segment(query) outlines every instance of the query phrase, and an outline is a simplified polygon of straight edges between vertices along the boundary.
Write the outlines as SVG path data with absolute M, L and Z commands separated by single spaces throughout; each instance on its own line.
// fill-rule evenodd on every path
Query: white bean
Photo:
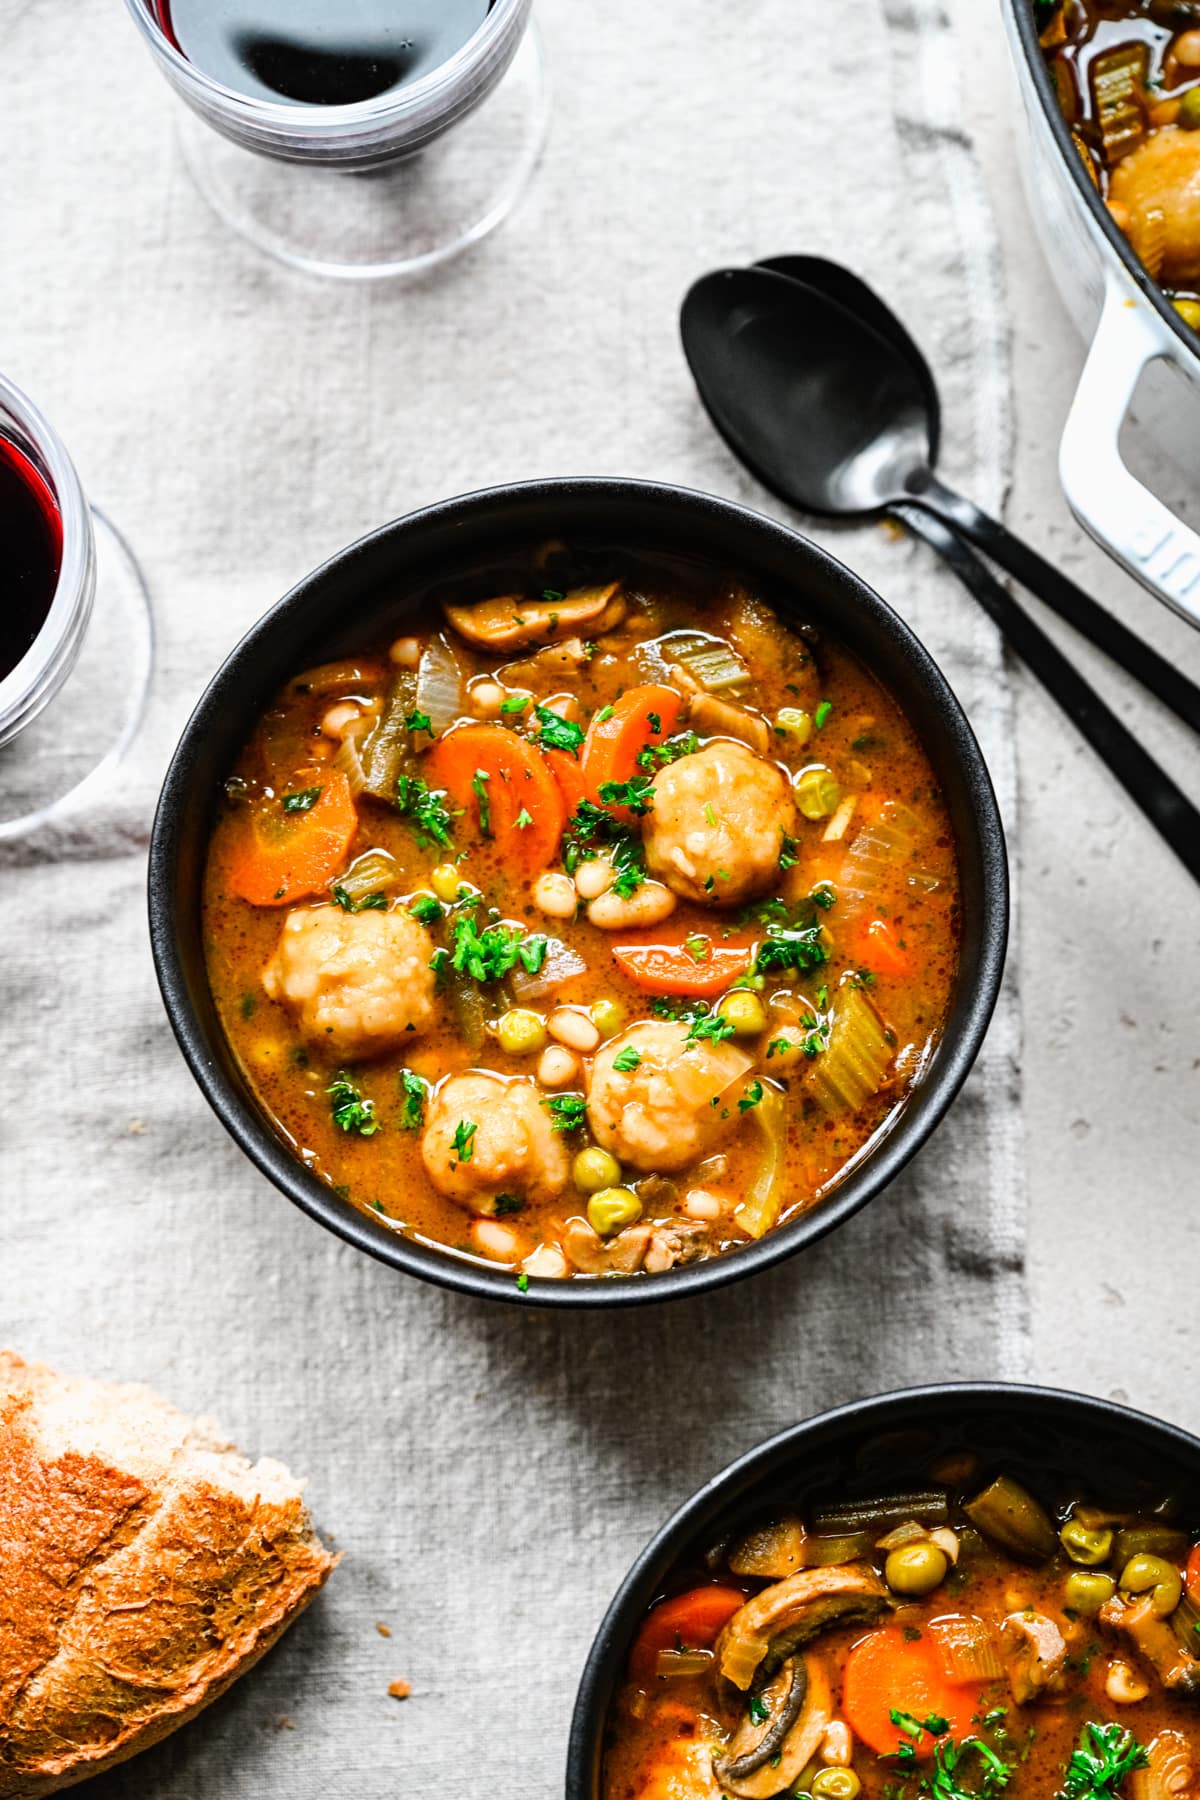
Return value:
M 1105 1686 L 1108 1699 L 1118 1705 L 1133 1704 L 1145 1699 L 1149 1692 L 1149 1687 L 1134 1671 L 1130 1666 L 1121 1661 L 1113 1661 L 1109 1667 Z
M 473 711 L 480 716 L 490 718 L 498 715 L 505 697 L 505 690 L 497 683 L 490 681 L 478 681 L 469 688 L 469 697 Z
M 560 919 L 572 919 L 575 915 L 578 898 L 574 882 L 566 875 L 560 872 L 547 872 L 540 875 L 534 885 L 532 895 L 535 906 L 549 917 Z
M 1200 29 L 1193 29 L 1182 32 L 1176 39 L 1173 46 L 1175 57 L 1180 66 L 1191 70 L 1200 69 Z
M 327 737 L 340 739 L 345 735 L 347 728 L 361 717 L 362 709 L 353 702 L 343 702 L 330 708 L 323 717 L 321 724 L 321 733 Z
M 591 902 L 587 914 L 590 923 L 604 930 L 621 930 L 653 925 L 662 922 L 674 911 L 677 903 L 676 897 L 670 889 L 656 882 L 645 882 L 632 896 L 624 897 L 611 890 Z
M 610 860 L 605 857 L 598 857 L 582 862 L 575 875 L 575 886 L 580 897 L 587 901 L 594 900 L 611 888 L 615 879 L 615 871 Z
M 402 637 L 395 640 L 390 647 L 389 654 L 390 659 L 394 664 L 404 667 L 416 667 L 420 661 L 421 649 L 419 640 L 413 637 Z
M 576 1056 L 563 1047 L 552 1045 L 543 1052 L 537 1067 L 537 1078 L 544 1087 L 562 1088 L 575 1079 L 579 1071 L 579 1064 Z
M 492 1219 L 482 1219 L 474 1222 L 471 1229 L 472 1238 L 475 1246 L 480 1253 L 494 1260 L 510 1263 L 519 1260 L 522 1248 L 520 1237 L 513 1229 Z
M 849 1727 L 844 1721 L 835 1719 L 830 1722 L 825 1731 L 820 1750 L 821 1761 L 829 1766 L 840 1767 L 849 1767 L 852 1761 L 853 1749 L 853 1737 Z
M 696 1189 L 689 1192 L 686 1197 L 683 1210 L 691 1218 L 707 1222 L 714 1222 L 720 1218 L 723 1208 L 721 1200 L 715 1195 L 703 1189 Z
M 572 1050 L 585 1054 L 593 1052 L 600 1044 L 600 1032 L 596 1025 L 586 1013 L 570 1008 L 560 1008 L 551 1015 L 546 1026 L 550 1035 Z
M 522 1267 L 525 1274 L 538 1279 L 565 1279 L 570 1273 L 570 1266 L 561 1248 L 557 1244 L 543 1243 L 524 1259 Z

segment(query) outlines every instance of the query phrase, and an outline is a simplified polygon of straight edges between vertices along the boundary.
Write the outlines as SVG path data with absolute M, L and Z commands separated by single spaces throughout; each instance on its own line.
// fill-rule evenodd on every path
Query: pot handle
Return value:
M 1162 504 L 1129 470 L 1120 454 L 1119 435 L 1144 367 L 1160 357 L 1175 361 L 1173 341 L 1144 299 L 1114 275 L 1109 276 L 1102 315 L 1066 424 L 1060 448 L 1060 478 L 1069 506 L 1086 529 L 1126 570 L 1191 623 L 1200 628 L 1200 536 Z

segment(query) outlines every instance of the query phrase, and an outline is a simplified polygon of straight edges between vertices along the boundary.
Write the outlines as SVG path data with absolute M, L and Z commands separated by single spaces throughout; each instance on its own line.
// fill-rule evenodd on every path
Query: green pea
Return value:
M 624 1024 L 626 1014 L 624 1006 L 616 999 L 606 998 L 595 1001 L 590 1010 L 592 1020 L 604 1039 L 613 1036 Z
M 1200 331 L 1200 301 L 1189 298 L 1177 298 L 1172 301 L 1172 305 L 1183 321 L 1193 330 Z
M 840 786 L 833 774 L 825 765 L 815 764 L 806 768 L 797 776 L 794 786 L 796 805 L 803 816 L 813 822 L 829 817 L 836 810 L 841 798 Z
M 575 1185 L 582 1192 L 595 1194 L 607 1189 L 615 1189 L 621 1178 L 621 1167 L 616 1158 L 603 1149 L 593 1146 L 579 1152 L 574 1159 L 572 1174 Z
M 587 1216 L 594 1229 L 602 1237 L 611 1235 L 626 1226 L 634 1223 L 641 1217 L 642 1207 L 637 1195 L 629 1188 L 614 1186 L 593 1194 L 587 1205 Z
M 1089 1568 L 1098 1566 L 1106 1562 L 1112 1553 L 1114 1533 L 1110 1528 L 1091 1529 L 1077 1519 L 1069 1519 L 1060 1532 L 1060 1540 L 1070 1559 L 1073 1563 Z
M 811 715 L 803 709 L 795 707 L 783 707 L 776 713 L 775 726 L 777 732 L 788 737 L 795 746 L 801 748 L 808 742 L 813 730 L 813 721 Z
M 894 1594 L 910 1597 L 921 1597 L 933 1592 L 946 1578 L 949 1565 L 947 1556 L 938 1545 L 929 1540 L 922 1540 L 904 1545 L 889 1552 L 885 1566 L 885 1580 Z
M 508 1055 L 519 1056 L 531 1054 L 541 1050 L 546 1044 L 546 1028 L 541 1015 L 529 1009 L 513 1008 L 506 1012 L 497 1023 L 497 1038 L 501 1049 Z
M 1184 93 L 1180 100 L 1177 123 L 1186 130 L 1200 129 L 1200 86 L 1193 86 Z
M 1112 1599 L 1116 1591 L 1116 1582 L 1111 1576 L 1101 1573 L 1076 1571 L 1067 1578 L 1064 1589 L 1064 1602 L 1067 1609 L 1082 1617 L 1095 1617 L 1103 1606 Z
M 1121 1589 L 1132 1594 L 1151 1594 L 1154 1612 L 1165 1618 L 1175 1611 L 1182 1597 L 1183 1583 L 1179 1570 L 1163 1558 L 1145 1553 L 1133 1556 L 1124 1566 L 1120 1579 Z
M 725 996 L 719 1003 L 718 1012 L 732 1025 L 736 1036 L 757 1036 L 766 1028 L 766 1014 L 762 1002 L 754 992 L 739 988 Z
M 810 1791 L 814 1800 L 857 1800 L 862 1788 L 861 1780 L 852 1769 L 843 1767 L 827 1767 L 815 1776 Z

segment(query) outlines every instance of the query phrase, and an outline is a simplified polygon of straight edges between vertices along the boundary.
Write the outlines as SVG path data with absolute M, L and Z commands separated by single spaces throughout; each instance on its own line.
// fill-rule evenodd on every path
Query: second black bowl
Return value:
M 345 550 L 293 589 L 244 638 L 211 681 L 185 730 L 167 773 L 153 830 L 149 863 L 150 930 L 156 970 L 171 1024 L 198 1084 L 221 1121 L 255 1165 L 304 1211 L 345 1240 L 396 1268 L 471 1295 L 559 1307 L 621 1305 L 698 1294 L 767 1268 L 832 1230 L 878 1194 L 928 1139 L 957 1094 L 980 1048 L 999 990 L 1007 939 L 1008 901 L 1005 843 L 991 783 L 976 739 L 941 671 L 905 623 L 851 571 L 791 529 L 726 501 L 675 488 L 615 479 L 533 482 L 464 496 L 395 522 Z M 794 596 L 795 612 L 846 645 L 889 688 L 919 734 L 944 796 L 957 840 L 961 890 L 960 962 L 951 1009 L 938 1046 L 902 1109 L 830 1195 L 804 1214 L 744 1249 L 656 1276 L 600 1281 L 536 1282 L 522 1295 L 509 1273 L 415 1241 L 339 1198 L 301 1162 L 258 1107 L 229 1049 L 210 994 L 202 942 L 201 895 L 206 851 L 220 789 L 265 705 L 295 672 L 378 635 L 420 625 L 419 602 L 404 598 L 436 580 L 501 560 L 551 538 L 708 560 L 780 596 Z

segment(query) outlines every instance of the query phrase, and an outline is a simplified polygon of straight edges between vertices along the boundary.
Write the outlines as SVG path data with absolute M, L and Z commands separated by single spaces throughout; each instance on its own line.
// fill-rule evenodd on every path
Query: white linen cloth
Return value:
M 825 0 L 539 0 L 557 103 L 546 161 L 516 215 L 483 249 L 416 287 L 353 289 L 294 276 L 227 233 L 191 187 L 172 137 L 172 104 L 116 0 L 0 0 L 0 363 L 56 420 L 91 490 L 137 546 L 157 604 L 161 640 L 151 721 L 116 790 L 72 830 L 0 861 L 0 1036 L 9 1091 L 0 1119 L 6 1177 L 0 1238 L 0 1339 L 62 1367 L 150 1381 L 181 1405 L 215 1413 L 238 1441 L 308 1472 L 315 1517 L 346 1555 L 324 1596 L 265 1663 L 199 1722 L 89 1790 L 110 1800 L 381 1800 L 435 1793 L 518 1800 L 556 1790 L 576 1680 L 596 1623 L 635 1550 L 697 1482 L 770 1431 L 838 1400 L 922 1379 L 1021 1374 L 1026 1346 L 1016 997 L 1011 979 L 968 1091 L 914 1168 L 867 1212 L 800 1260 L 706 1301 L 626 1314 L 550 1316 L 466 1302 L 377 1267 L 304 1219 L 248 1167 L 201 1100 L 170 1038 L 155 987 L 144 930 L 144 844 L 164 761 L 204 681 L 246 626 L 310 567 L 364 531 L 421 503 L 498 480 L 562 473 L 617 473 L 678 480 L 778 511 L 719 445 L 694 396 L 677 341 L 677 308 L 689 281 L 709 267 L 797 249 L 845 259 L 895 301 L 930 354 L 947 402 L 946 470 L 991 508 L 1003 503 L 1010 449 L 1002 273 L 958 98 L 955 41 L 937 0 L 859 0 L 847 21 Z M 1010 693 L 994 632 L 921 547 L 871 528 L 815 531 L 907 616 L 944 665 L 983 741 L 1010 831 L 1016 826 Z M 403 1705 L 385 1691 L 397 1676 L 414 1684 Z

